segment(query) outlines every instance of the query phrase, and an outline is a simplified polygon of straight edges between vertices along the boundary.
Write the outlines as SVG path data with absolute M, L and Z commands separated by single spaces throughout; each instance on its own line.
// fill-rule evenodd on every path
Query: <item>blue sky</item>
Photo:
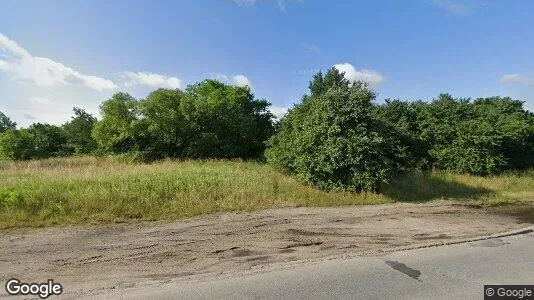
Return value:
M 216 78 L 233 84 L 250 85 L 256 96 L 271 101 L 277 113 L 299 101 L 315 71 L 336 65 L 351 79 L 367 80 L 379 92 L 378 101 L 388 98 L 399 98 L 408 100 L 431 99 L 443 91 L 462 97 L 506 95 L 525 101 L 528 108 L 534 111 L 534 1 L 522 0 L 410 0 L 354 1 L 283 0 L 125 1 L 75 0 L 53 1 L 1 0 L 0 5 L 0 109 L 20 125 L 26 126 L 34 122 L 62 123 L 70 118 L 72 106 L 78 106 L 96 114 L 100 103 L 118 91 L 126 91 L 141 99 L 157 87 L 183 87 L 207 78 Z

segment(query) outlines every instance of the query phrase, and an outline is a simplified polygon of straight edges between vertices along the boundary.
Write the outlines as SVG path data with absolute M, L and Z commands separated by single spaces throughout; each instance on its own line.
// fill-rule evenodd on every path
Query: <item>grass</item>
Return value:
M 384 188 L 381 194 L 370 193 L 354 194 L 343 192 L 325 192 L 297 181 L 292 177 L 284 175 L 261 163 L 238 161 L 165 161 L 149 164 L 126 163 L 116 158 L 73 157 L 23 162 L 0 162 L 0 228 L 28 226 L 43 226 L 103 222 L 122 222 L 133 219 L 146 220 L 162 220 L 175 219 L 210 213 L 228 211 L 249 211 L 267 208 L 305 206 L 330 206 L 389 203 L 400 201 L 420 202 L 444 199 L 482 203 L 489 205 L 534 199 L 534 172 L 528 172 L 483 178 L 448 173 L 418 174 L 398 178 Z

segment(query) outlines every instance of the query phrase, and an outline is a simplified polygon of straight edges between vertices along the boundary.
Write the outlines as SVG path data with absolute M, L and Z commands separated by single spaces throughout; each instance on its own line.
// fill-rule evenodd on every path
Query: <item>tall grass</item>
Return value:
M 0 228 L 24 226 L 41 226 L 96 222 L 122 222 L 130 219 L 153 220 L 175 219 L 209 213 L 228 211 L 248 211 L 266 208 L 297 206 L 322 206 L 391 203 L 397 201 L 427 201 L 439 199 L 454 199 L 458 201 L 478 201 L 484 203 L 498 203 L 502 201 L 534 200 L 534 176 L 533 172 L 484 178 L 446 173 L 418 174 L 396 179 L 392 184 L 384 187 L 382 194 L 367 193 L 355 194 L 344 192 L 325 192 L 297 181 L 292 177 L 284 175 L 261 163 L 238 161 L 165 161 L 149 164 L 138 164 L 125 162 L 115 158 L 73 157 L 22 162 L 0 162 Z

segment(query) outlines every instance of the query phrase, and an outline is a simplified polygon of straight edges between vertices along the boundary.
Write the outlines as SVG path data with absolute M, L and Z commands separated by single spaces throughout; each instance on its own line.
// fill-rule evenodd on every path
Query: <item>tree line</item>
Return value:
M 143 99 L 136 99 L 128 94 L 119 92 L 100 105 L 101 120 L 76 107 L 72 119 L 61 126 L 37 123 L 19 130 L 15 124 L 0 112 L 0 157 L 16 160 L 21 160 L 80 154 L 106 155 L 111 154 L 127 155 L 145 160 L 168 158 L 228 158 L 265 159 L 278 169 L 324 189 L 339 189 L 352 191 L 375 190 L 395 176 L 416 170 L 440 169 L 469 174 L 486 175 L 534 167 L 534 115 L 523 108 L 523 102 L 506 97 L 495 97 L 472 99 L 454 98 L 448 94 L 442 94 L 431 101 L 405 101 L 388 99 L 382 104 L 375 104 L 376 92 L 363 82 L 349 82 L 336 68 L 330 68 L 324 75 L 320 72 L 314 76 L 309 86 L 309 92 L 277 123 L 268 109 L 271 103 L 263 99 L 256 99 L 248 88 L 227 85 L 215 80 L 206 80 L 183 89 L 157 89 Z
M 15 160 L 35 159 L 76 154 L 93 154 L 98 155 L 115 154 L 128 155 L 141 160 L 153 160 L 167 158 L 257 158 L 262 156 L 265 148 L 265 141 L 274 133 L 273 116 L 268 110 L 270 103 L 263 99 L 255 99 L 249 88 L 227 85 L 214 80 L 206 80 L 200 83 L 188 86 L 186 90 L 172 89 L 158 89 L 149 94 L 145 99 L 137 99 L 126 93 L 118 92 L 100 105 L 101 121 L 79 108 L 74 108 L 74 115 L 70 121 L 61 126 L 37 123 L 22 129 L 16 129 L 15 124 L 2 114 L 0 129 L 0 157 Z

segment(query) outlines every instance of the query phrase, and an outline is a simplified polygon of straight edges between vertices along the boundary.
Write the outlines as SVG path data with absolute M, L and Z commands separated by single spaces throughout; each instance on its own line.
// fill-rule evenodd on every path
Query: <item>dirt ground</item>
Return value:
M 187 280 L 245 272 L 279 264 L 325 258 L 338 255 L 364 255 L 384 249 L 409 245 L 471 237 L 507 231 L 528 226 L 519 219 L 509 216 L 490 214 L 482 210 L 456 205 L 430 204 L 391 204 L 384 205 L 325 208 L 296 208 L 276 209 L 250 213 L 229 213 L 204 216 L 182 221 L 107 225 L 79 227 L 32 229 L 17 229 L 0 231 L 0 280 L 4 282 L 13 277 L 29 282 L 44 282 L 50 277 L 64 286 L 63 297 L 70 298 L 94 295 L 112 290 L 155 285 L 177 280 Z

